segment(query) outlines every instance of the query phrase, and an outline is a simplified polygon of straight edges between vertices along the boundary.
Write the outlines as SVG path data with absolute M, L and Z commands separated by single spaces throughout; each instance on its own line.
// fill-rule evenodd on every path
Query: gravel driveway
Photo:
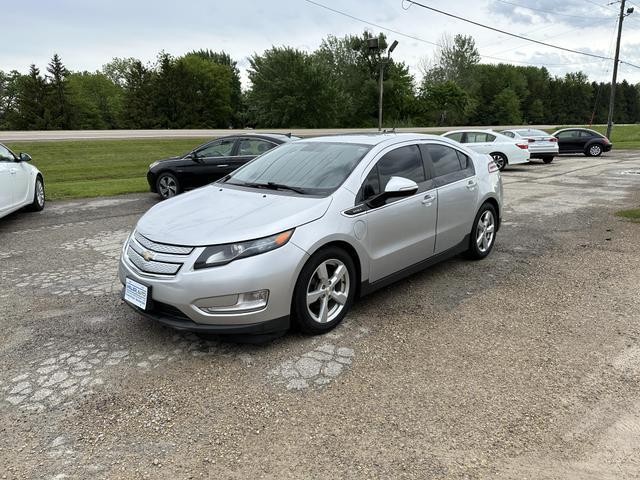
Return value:
M 116 269 L 120 246 L 140 215 L 157 201 L 152 194 L 52 203 L 41 213 L 15 213 L 0 222 L 0 478 L 68 479 L 101 478 L 426 478 L 603 479 L 640 478 L 640 226 L 613 216 L 615 210 L 640 204 L 640 152 L 614 152 L 601 158 L 561 157 L 548 166 L 534 163 L 507 169 L 503 174 L 507 208 L 494 253 L 481 263 L 455 258 L 359 301 L 342 325 L 328 335 L 313 338 L 293 333 L 265 345 L 244 345 L 172 331 L 140 317 L 120 302 Z

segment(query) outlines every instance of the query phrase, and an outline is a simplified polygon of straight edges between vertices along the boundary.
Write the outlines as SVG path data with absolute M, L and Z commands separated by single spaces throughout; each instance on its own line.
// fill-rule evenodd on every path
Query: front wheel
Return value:
M 601 155 L 602 153 L 602 147 L 598 144 L 591 144 L 593 145 L 589 146 L 586 152 L 587 156 L 597 157 Z
M 467 251 L 467 256 L 472 259 L 482 259 L 488 256 L 494 246 L 498 219 L 495 208 L 489 203 L 484 203 L 475 217 L 470 236 L 469 247 Z
M 352 305 L 355 295 L 357 278 L 354 263 L 350 255 L 340 248 L 330 247 L 319 251 L 312 256 L 303 268 L 300 274 L 294 291 L 293 308 L 297 324 L 301 331 L 311 334 L 320 334 L 330 331 L 342 321 Z
M 45 195 L 44 183 L 42 178 L 38 175 L 35 185 L 33 202 L 29 205 L 29 210 L 34 211 L 39 211 L 43 210 L 46 202 Z
M 157 180 L 157 192 L 163 199 L 167 199 L 175 196 L 181 192 L 181 187 L 179 182 L 176 176 L 170 173 L 166 172 L 160 174 Z
M 502 171 L 506 166 L 508 162 L 506 157 L 504 154 L 495 152 L 495 153 L 490 154 L 494 162 L 500 171 Z

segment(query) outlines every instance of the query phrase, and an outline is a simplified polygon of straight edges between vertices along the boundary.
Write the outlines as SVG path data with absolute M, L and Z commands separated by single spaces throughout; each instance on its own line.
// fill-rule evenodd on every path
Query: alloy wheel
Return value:
M 484 253 L 488 251 L 493 243 L 495 231 L 495 221 L 493 213 L 489 210 L 486 210 L 479 218 L 476 229 L 476 244 L 480 252 Z
M 306 301 L 308 313 L 315 322 L 320 323 L 329 323 L 338 317 L 345 307 L 349 296 L 350 282 L 349 273 L 346 265 L 341 261 L 337 259 L 327 259 L 318 266 L 312 275 L 309 281 L 306 292 Z
M 506 165 L 506 160 L 504 156 L 500 154 L 493 154 L 491 155 L 495 163 L 499 170 L 503 170 Z
M 178 186 L 176 181 L 173 177 L 168 175 L 163 175 L 158 182 L 158 186 L 160 194 L 163 198 L 168 198 L 172 197 L 176 195 L 178 190 Z
M 593 156 L 597 156 L 601 154 L 601 147 L 598 145 L 592 145 L 589 150 L 590 154 Z
M 45 200 L 45 196 L 44 187 L 42 181 L 38 180 L 36 183 L 36 196 L 37 202 L 40 207 L 44 207 Z

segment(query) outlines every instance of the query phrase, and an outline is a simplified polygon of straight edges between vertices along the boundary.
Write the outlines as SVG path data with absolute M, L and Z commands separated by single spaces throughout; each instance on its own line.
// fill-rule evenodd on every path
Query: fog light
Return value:
M 270 290 L 260 290 L 257 291 L 242 293 L 235 295 L 227 295 L 219 297 L 212 297 L 198 300 L 194 304 L 202 311 L 209 314 L 244 313 L 260 310 L 266 307 Z

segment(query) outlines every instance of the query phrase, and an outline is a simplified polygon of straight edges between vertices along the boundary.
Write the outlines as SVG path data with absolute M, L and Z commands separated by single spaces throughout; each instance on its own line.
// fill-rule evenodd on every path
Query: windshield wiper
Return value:
M 243 183 L 237 185 L 239 185 L 254 188 L 266 189 L 275 190 L 287 190 L 302 194 L 306 194 L 306 191 L 302 189 L 296 187 L 292 187 L 284 184 L 279 184 L 274 182 L 260 183 L 243 182 Z

